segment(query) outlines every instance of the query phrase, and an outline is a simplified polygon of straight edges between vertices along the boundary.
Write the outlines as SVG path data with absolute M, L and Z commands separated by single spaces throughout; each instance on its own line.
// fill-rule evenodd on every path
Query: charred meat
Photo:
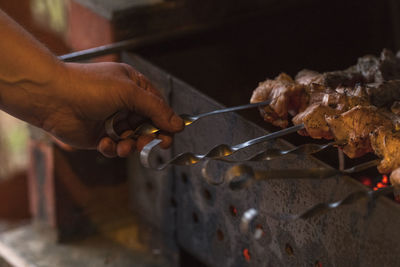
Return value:
M 288 127 L 291 115 L 293 124 L 304 124 L 305 128 L 298 133 L 315 138 L 334 139 L 340 143 L 344 143 L 343 150 L 345 154 L 352 158 L 359 157 L 369 152 L 373 152 L 383 159 L 377 169 L 382 173 L 389 173 L 400 166 L 400 54 L 394 55 L 391 51 L 384 49 L 379 57 L 369 55 L 359 58 L 356 64 L 345 70 L 321 73 L 310 70 L 301 70 L 293 80 L 288 74 L 282 74 L 273 80 L 267 80 L 259 85 L 253 93 L 251 103 L 264 101 L 269 99 L 273 102 L 267 107 L 260 109 L 265 121 L 281 127 Z
M 369 135 L 378 127 L 381 126 L 391 129 L 392 125 L 391 121 L 387 118 L 379 113 L 376 107 L 372 106 L 356 106 L 350 110 L 339 115 L 331 116 L 326 116 L 326 121 L 335 139 L 340 142 L 346 144 L 343 148 L 344 153 L 351 158 L 356 158 L 373 151 L 371 147 Z
M 382 158 L 382 160 L 378 166 L 378 171 L 381 173 L 389 173 L 400 166 L 400 132 L 395 131 L 387 127 L 381 126 L 374 131 L 370 134 L 371 138 L 370 138 L 373 151 L 374 149 L 375 154 Z

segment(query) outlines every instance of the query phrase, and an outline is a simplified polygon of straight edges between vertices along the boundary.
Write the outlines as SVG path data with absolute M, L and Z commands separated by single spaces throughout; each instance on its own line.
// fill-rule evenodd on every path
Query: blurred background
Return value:
M 23 122 L 10 116 L 4 112 L 0 112 L 0 203 L 0 217 L 15 220 L 26 219 L 30 217 L 28 202 L 27 189 L 27 171 L 29 159 L 28 147 L 29 137 L 29 133 L 28 126 Z M 0 8 L 13 18 L 42 42 L 52 51 L 57 54 L 62 54 L 69 51 L 68 47 L 65 41 L 67 27 L 66 4 L 65 0 L 22 0 L 14 1 L 0 0 Z

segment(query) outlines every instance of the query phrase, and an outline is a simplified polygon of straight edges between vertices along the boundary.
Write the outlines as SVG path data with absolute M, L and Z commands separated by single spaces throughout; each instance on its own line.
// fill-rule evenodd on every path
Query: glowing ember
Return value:
M 366 186 L 371 188 L 375 191 L 381 188 L 384 188 L 390 185 L 390 182 L 387 175 L 382 175 L 381 181 L 378 180 L 380 178 L 376 179 L 373 179 L 369 177 L 365 176 L 358 178 L 358 180 Z M 376 180 L 380 181 L 378 182 L 376 182 Z M 374 180 L 375 182 L 373 182 Z
M 251 256 L 249 251 L 247 248 L 243 250 L 243 255 L 247 262 L 248 261 L 249 262 L 251 258 Z
M 361 184 L 362 182 L 365 186 L 369 187 L 372 187 L 372 182 L 371 178 L 365 176 L 360 178 L 359 177 Z
M 238 211 L 237 211 L 236 207 L 235 207 L 231 205 L 229 208 L 232 215 L 233 216 L 237 216 Z

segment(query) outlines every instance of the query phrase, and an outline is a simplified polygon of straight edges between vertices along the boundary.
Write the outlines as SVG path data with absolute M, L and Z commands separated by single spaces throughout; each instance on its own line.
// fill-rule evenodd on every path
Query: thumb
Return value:
M 177 132 L 182 130 L 184 126 L 183 121 L 162 98 L 149 91 L 140 88 L 136 86 L 134 86 L 133 94 L 128 102 L 128 107 L 130 110 L 134 110 L 139 114 L 147 117 L 151 119 L 156 126 L 165 131 L 170 132 Z

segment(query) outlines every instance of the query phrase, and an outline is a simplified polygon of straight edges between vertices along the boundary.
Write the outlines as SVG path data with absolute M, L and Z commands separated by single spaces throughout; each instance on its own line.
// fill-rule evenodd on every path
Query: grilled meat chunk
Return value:
M 381 83 L 389 80 L 400 79 L 400 58 L 394 55 L 391 51 L 387 49 L 383 49 L 381 53 L 379 58 L 371 55 L 364 56 L 358 59 L 358 61 L 355 67 L 358 72 L 363 76 L 366 83 Z
M 371 104 L 378 107 L 382 107 L 391 106 L 395 102 L 400 100 L 400 80 L 392 80 L 379 83 L 374 83 L 366 84 L 366 91 L 370 99 Z
M 343 71 L 337 71 L 327 72 L 322 74 L 311 70 L 305 69 L 300 71 L 295 77 L 295 81 L 301 84 L 308 85 L 315 83 L 323 86 L 329 88 L 333 89 L 339 86 L 355 86 L 356 84 L 364 82 L 363 76 L 359 73 L 355 67 L 352 67 L 348 69 Z
M 397 132 L 392 129 L 387 127 L 382 126 L 373 131 L 370 135 L 370 140 L 372 148 L 377 156 L 381 157 L 383 159 L 378 166 L 378 171 L 381 173 L 389 173 L 400 166 L 400 132 Z
M 338 115 L 358 105 L 369 105 L 369 102 L 361 88 L 354 90 L 344 87 L 338 88 L 335 92 L 320 85 L 313 84 L 306 88 L 310 96 L 309 105 L 305 111 L 298 113 L 292 120 L 295 125 L 303 123 L 305 125 L 305 129 L 300 130 L 299 134 L 318 139 L 322 138 L 329 139 L 333 138 L 328 124 L 325 119 L 328 116 Z M 313 90 L 312 88 L 318 88 Z
M 272 101 L 270 105 L 264 108 L 260 108 L 260 112 L 266 122 L 269 122 L 276 126 L 282 127 L 283 128 L 288 126 L 288 114 L 290 113 L 297 114 L 297 112 L 305 109 L 307 105 L 308 101 L 304 86 L 295 82 L 289 75 L 282 73 L 273 80 L 267 80 L 259 84 L 253 93 L 250 102 L 255 103 L 264 101 L 271 99 Z
M 369 152 L 372 152 L 369 135 L 372 132 L 379 126 L 383 126 L 390 129 L 392 128 L 392 123 L 388 118 L 379 113 L 377 108 L 373 106 L 356 106 L 350 110 L 339 115 L 331 116 L 327 116 L 326 120 L 335 139 L 340 142 L 347 143 L 343 148 L 344 153 L 351 158 L 359 157 Z
M 323 84 L 323 74 L 318 73 L 318 72 L 306 69 L 299 71 L 295 78 L 295 81 L 300 84 L 304 85 L 317 84 Z
M 328 115 L 335 115 L 339 113 L 339 111 L 328 106 L 318 103 L 310 106 L 304 111 L 298 114 L 293 118 L 293 122 L 295 125 L 303 123 L 305 125 L 305 129 L 300 130 L 299 134 L 317 139 L 325 138 L 326 139 L 332 139 L 333 136 L 327 123 L 325 117 Z
M 396 102 L 392 102 L 394 103 L 392 104 L 390 109 L 393 114 L 400 115 L 400 101 L 394 101 Z
M 327 87 L 334 88 L 341 86 L 353 87 L 357 84 L 365 82 L 364 81 L 364 77 L 353 67 L 349 68 L 349 69 L 341 71 L 337 71 L 327 72 L 323 74 L 323 82 L 322 84 Z

